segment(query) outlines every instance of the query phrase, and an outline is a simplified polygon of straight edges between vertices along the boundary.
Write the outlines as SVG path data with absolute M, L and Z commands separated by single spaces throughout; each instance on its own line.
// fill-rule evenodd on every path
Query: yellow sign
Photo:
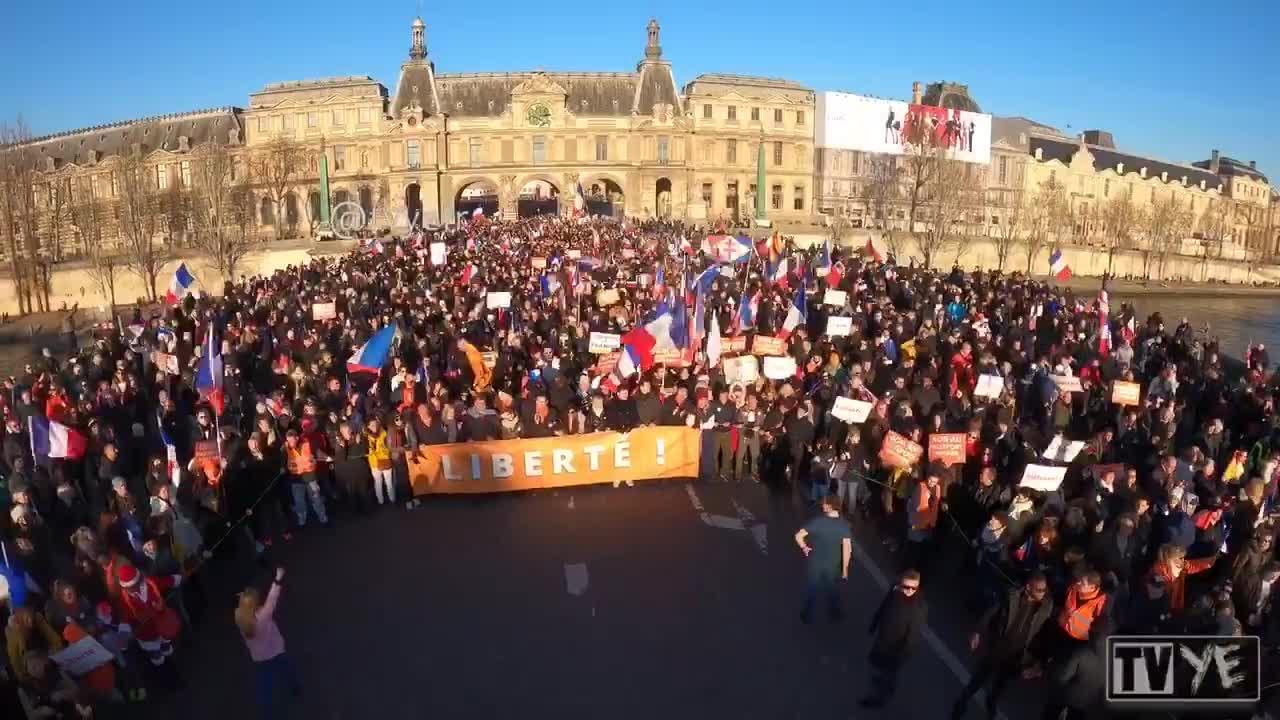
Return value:
M 556 487 L 661 479 L 696 478 L 699 470 L 699 430 L 681 427 L 646 427 L 625 434 L 608 432 L 534 439 L 492 441 L 431 446 L 408 457 L 410 483 L 414 495 L 439 494 L 494 493 Z

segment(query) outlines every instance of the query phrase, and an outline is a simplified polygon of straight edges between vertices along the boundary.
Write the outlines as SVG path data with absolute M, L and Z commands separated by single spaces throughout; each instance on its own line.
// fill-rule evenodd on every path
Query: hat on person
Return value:
M 135 566 L 129 565 L 123 565 L 118 572 L 118 576 L 120 587 L 129 588 L 136 586 L 141 580 L 141 575 Z

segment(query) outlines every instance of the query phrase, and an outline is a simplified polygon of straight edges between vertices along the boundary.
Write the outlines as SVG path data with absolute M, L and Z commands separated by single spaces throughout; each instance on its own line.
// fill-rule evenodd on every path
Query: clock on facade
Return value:
M 551 116 L 549 109 L 544 104 L 535 104 L 530 106 L 527 112 L 527 121 L 532 125 L 542 127 L 550 126 Z

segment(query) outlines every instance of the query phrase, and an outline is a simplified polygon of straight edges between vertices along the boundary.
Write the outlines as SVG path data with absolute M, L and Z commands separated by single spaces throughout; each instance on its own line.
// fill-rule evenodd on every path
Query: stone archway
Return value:
M 626 198 L 621 179 L 609 174 L 602 174 L 591 176 L 586 176 L 580 181 L 586 196 L 586 210 L 589 215 L 611 216 L 620 217 L 625 215 Z
M 531 217 L 539 215 L 558 215 L 560 208 L 560 189 L 557 184 L 545 176 L 536 175 L 525 178 L 516 188 L 517 206 L 517 213 L 519 217 Z
M 672 213 L 672 182 L 669 178 L 663 177 L 657 180 L 655 186 L 655 204 L 656 216 L 659 218 L 669 218 Z
M 500 213 L 500 194 L 498 184 L 490 179 L 482 178 L 468 179 L 459 184 L 454 200 L 454 210 L 457 215 L 463 217 L 472 217 L 478 214 L 491 218 L 497 218 Z
M 423 222 L 423 205 L 421 195 L 421 186 L 416 182 L 411 182 L 405 187 L 404 204 L 406 211 L 406 217 L 409 228 L 414 228 L 421 227 Z

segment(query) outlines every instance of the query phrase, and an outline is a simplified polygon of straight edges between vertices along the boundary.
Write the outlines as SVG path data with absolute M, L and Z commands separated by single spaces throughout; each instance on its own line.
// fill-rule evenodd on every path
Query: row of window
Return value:
M 257 129 L 259 133 L 268 133 L 274 131 L 293 131 L 298 125 L 310 130 L 321 128 L 323 111 L 313 110 L 305 113 L 264 116 L 258 116 Z M 349 109 L 334 109 L 329 112 L 329 127 L 345 128 L 349 115 Z M 374 109 L 367 107 L 357 109 L 356 120 L 357 126 L 362 127 L 371 126 L 374 119 Z
M 726 108 L 725 120 L 735 123 L 738 119 L 738 106 L 729 104 Z M 773 124 L 778 127 L 784 124 L 784 109 L 773 109 Z M 703 105 L 702 119 L 714 119 L 714 109 L 712 104 L 707 103 Z M 750 122 L 761 122 L 761 107 L 750 107 Z M 804 126 L 806 122 L 806 115 L 804 110 L 795 110 L 795 125 Z
M 728 181 L 725 187 L 725 209 L 736 210 L 739 206 L 739 194 L 737 181 Z M 784 189 L 782 184 L 774 184 L 771 188 L 770 207 L 775 210 L 782 210 L 784 201 Z M 803 211 L 805 207 L 806 188 L 801 185 L 796 185 L 793 190 L 793 211 Z M 701 199 L 709 209 L 714 206 L 713 198 L 714 188 L 712 183 L 704 182 L 701 186 Z M 748 198 L 756 196 L 757 185 L 753 183 L 748 186 Z

